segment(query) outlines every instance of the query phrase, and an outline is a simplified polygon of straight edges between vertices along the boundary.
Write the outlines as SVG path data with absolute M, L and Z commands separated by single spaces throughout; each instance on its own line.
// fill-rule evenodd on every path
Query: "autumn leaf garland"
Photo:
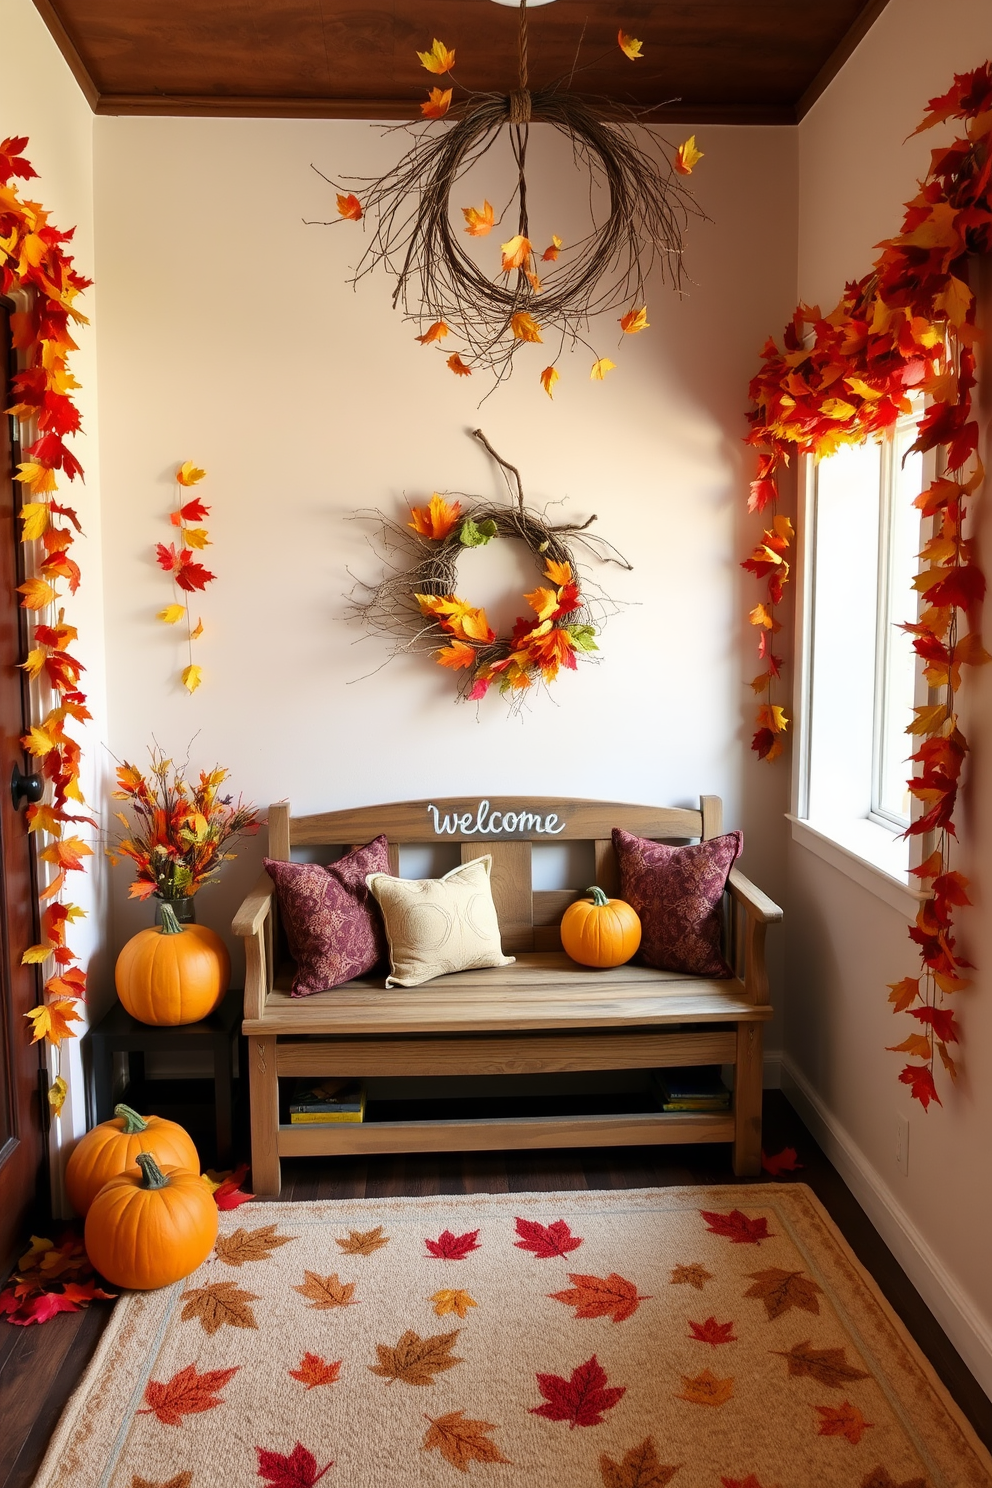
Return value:
M 66 889 L 70 873 L 82 872 L 92 850 L 77 833 L 80 825 L 97 825 L 82 809 L 85 804 L 80 782 L 81 747 L 71 730 L 91 717 L 79 683 L 84 666 L 69 650 L 79 635 L 66 618 L 62 600 L 77 593 L 82 573 L 69 552 L 81 530 L 76 511 L 55 499 L 59 477 L 74 481 L 83 469 L 64 441 L 79 431 L 82 419 L 72 396 L 80 386 L 69 369 L 69 355 L 77 349 L 70 325 L 88 323 L 74 302 L 92 282 L 78 274 L 65 248 L 74 231 L 60 232 L 40 203 L 21 197 L 16 181 L 28 181 L 38 174 L 23 155 L 28 139 L 20 137 L 0 141 L 0 294 L 20 290 L 28 296 L 28 307 L 11 315 L 14 349 L 21 355 L 12 380 L 14 403 L 5 411 L 18 420 L 28 443 L 16 476 L 24 491 L 21 540 L 36 557 L 34 573 L 20 585 L 21 605 L 33 618 L 33 634 L 23 670 L 47 688 L 53 701 L 20 742 L 36 761 L 46 782 L 46 798 L 27 807 L 29 831 L 43 833 L 46 843 L 38 855 L 53 871 L 42 893 L 41 941 L 21 953 L 22 964 L 54 967 L 44 982 L 42 1002 L 28 1013 L 33 1041 L 45 1040 L 55 1046 L 57 1073 L 47 1095 L 53 1112 L 60 1112 L 68 1089 L 61 1074 L 61 1043 L 77 1035 L 71 1025 L 82 1021 L 76 1007 L 86 991 L 86 976 L 67 940 L 70 928 L 86 911 L 72 902 Z
M 183 499 L 184 492 L 204 478 L 207 473 L 187 460 L 175 473 L 179 492 L 177 506 L 170 516 L 171 524 L 178 530 L 176 539 L 168 545 L 162 543 L 156 544 L 156 559 L 160 567 L 172 577 L 175 591 L 183 597 L 158 612 L 158 619 L 170 625 L 185 621 L 188 662 L 181 675 L 182 684 L 190 694 L 198 688 L 202 680 L 202 668 L 193 662 L 192 643 L 203 634 L 202 619 L 193 626 L 189 600 L 191 593 L 203 590 L 217 577 L 194 558 L 194 552 L 210 545 L 208 533 L 202 523 L 211 510 L 197 498 Z
M 925 1109 L 939 1099 L 933 1074 L 936 1057 L 954 1080 L 957 1066 L 949 1047 L 960 1043 L 958 1024 L 942 1000 L 970 985 L 953 934 L 955 910 L 969 903 L 967 879 L 949 867 L 956 803 L 969 745 L 960 726 L 956 700 L 964 668 L 990 661 L 977 626 L 986 583 L 972 540 L 964 535 L 970 505 L 984 479 L 973 407 L 978 333 L 968 260 L 992 252 L 992 61 L 958 76 L 946 94 L 930 100 L 917 133 L 952 118 L 965 122 L 964 133 L 932 153 L 930 169 L 895 236 L 885 241 L 869 275 L 849 286 L 830 315 L 800 303 L 779 347 L 771 338 L 762 351 L 762 368 L 751 383 L 750 443 L 760 452 L 748 510 L 773 512 L 772 522 L 743 566 L 766 584 L 766 596 L 748 616 L 758 631 L 762 670 L 751 685 L 762 699 L 752 746 L 762 759 L 778 755 L 790 720 L 773 696 L 782 665 L 774 650 L 776 611 L 789 576 L 792 524 L 776 511 L 778 472 L 794 452 L 822 458 L 847 445 L 883 438 L 901 415 L 912 413 L 911 391 L 928 398 L 912 450 L 941 452 L 944 468 L 914 503 L 933 526 L 914 587 L 924 602 L 919 617 L 906 624 L 932 692 L 907 729 L 913 743 L 910 793 L 922 807 L 906 835 L 934 837 L 934 849 L 912 872 L 928 893 L 909 932 L 922 960 L 921 975 L 890 984 L 892 1008 L 915 1020 L 912 1033 L 890 1048 L 920 1062 L 906 1064 L 899 1077 Z

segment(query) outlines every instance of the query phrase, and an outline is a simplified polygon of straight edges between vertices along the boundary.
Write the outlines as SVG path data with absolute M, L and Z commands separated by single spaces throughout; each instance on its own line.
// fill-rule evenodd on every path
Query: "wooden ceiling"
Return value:
M 437 36 L 457 51 L 456 79 L 468 88 L 506 92 L 515 87 L 517 15 L 489 0 L 34 0 L 96 113 L 355 118 L 416 118 L 432 79 L 415 57 Z M 793 123 L 800 119 L 884 8 L 884 0 L 566 0 L 529 12 L 531 86 L 535 88 L 570 74 L 583 33 L 574 87 L 585 94 L 657 107 L 657 120 L 728 123 Z M 619 26 L 644 42 L 644 57 L 630 63 L 615 44 Z

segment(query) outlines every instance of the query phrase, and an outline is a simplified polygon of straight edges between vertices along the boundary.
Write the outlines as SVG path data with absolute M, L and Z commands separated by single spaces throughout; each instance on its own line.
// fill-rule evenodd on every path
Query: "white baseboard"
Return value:
M 874 1166 L 870 1162 L 840 1121 L 830 1112 L 799 1067 L 785 1051 L 780 1056 L 781 1089 L 847 1185 L 986 1394 L 992 1398 L 992 1328 L 980 1317 L 977 1307 L 939 1259 Z

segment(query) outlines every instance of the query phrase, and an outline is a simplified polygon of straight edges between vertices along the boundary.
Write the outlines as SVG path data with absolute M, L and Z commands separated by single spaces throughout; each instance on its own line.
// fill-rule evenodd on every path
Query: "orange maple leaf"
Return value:
M 45 1039 L 59 1046 L 64 1039 L 77 1037 L 68 1025 L 72 1021 L 82 1021 L 72 1001 L 65 999 L 59 999 L 49 1004 L 42 1004 L 32 1009 L 24 1015 L 32 1022 L 32 1043 Z
M 865 1430 L 872 1428 L 875 1424 L 865 1420 L 859 1408 L 845 1400 L 839 1407 L 817 1406 L 816 1410 L 822 1419 L 819 1427 L 818 1436 L 844 1436 L 853 1446 L 858 1444 Z
M 436 119 L 442 118 L 447 113 L 451 103 L 453 89 L 442 90 L 438 88 L 432 88 L 427 101 L 420 104 L 421 113 L 425 118 Z
M 449 334 L 449 326 L 442 320 L 433 323 L 425 333 L 414 338 L 422 344 L 430 344 L 438 342 Z
M 699 151 L 695 142 L 695 136 L 692 135 L 678 147 L 673 162 L 676 172 L 683 175 L 691 174 L 693 168 L 703 156 L 703 152 Z
M 448 536 L 460 517 L 461 507 L 458 501 L 451 503 L 435 491 L 426 507 L 411 508 L 412 520 L 407 525 L 420 535 L 437 540 L 441 540 Z
M 462 361 L 461 356 L 456 353 L 449 356 L 446 364 L 451 371 L 457 375 L 462 376 L 466 376 L 471 375 L 472 369 Z
M 697 1404 L 716 1407 L 723 1405 L 733 1396 L 734 1378 L 719 1379 L 707 1369 L 694 1377 L 683 1377 L 683 1389 L 675 1398 L 689 1401 Z
M 541 343 L 542 339 L 538 325 L 528 312 L 521 311 L 514 314 L 511 318 L 511 327 L 514 337 L 520 341 Z
M 615 369 L 616 365 L 613 361 L 608 358 L 599 358 L 593 365 L 590 374 L 590 380 L 604 380 L 608 372 Z
M 455 51 L 446 47 L 444 43 L 434 38 L 430 52 L 416 52 L 423 67 L 430 72 L 439 75 L 449 72 L 455 64 Z
M 542 253 L 542 261 L 557 261 L 560 250 L 563 244 L 563 240 L 557 235 L 553 233 L 551 245 Z
M 337 208 L 342 218 L 357 221 L 361 219 L 363 214 L 361 205 L 358 198 L 352 192 L 346 195 L 338 193 L 337 198 Z
M 82 857 L 93 855 L 91 848 L 78 837 L 72 837 L 53 841 L 39 855 L 43 860 L 57 864 L 61 870 L 83 870 Z
M 628 35 L 621 29 L 618 33 L 618 45 L 628 58 L 632 60 L 640 60 L 643 56 L 643 42 Z
M 502 260 L 502 270 L 506 273 L 524 267 L 531 257 L 532 251 L 532 246 L 529 239 L 523 235 L 517 234 L 501 246 Z
M 550 559 L 545 559 L 545 575 L 558 587 L 572 582 L 573 576 L 571 565 L 567 562 L 560 562 Z
M 640 1302 L 649 1298 L 639 1295 L 635 1285 L 612 1271 L 606 1278 L 569 1272 L 569 1279 L 573 1284 L 572 1288 L 548 1294 L 553 1299 L 575 1308 L 575 1317 L 580 1320 L 609 1316 L 615 1324 L 630 1318 L 637 1310 Z
M 342 1364 L 341 1360 L 329 1363 L 320 1356 L 307 1351 L 304 1355 L 297 1369 L 287 1370 L 288 1375 L 306 1385 L 308 1391 L 318 1386 L 328 1385 L 338 1381 Z
M 486 199 L 481 210 L 470 207 L 461 209 L 467 225 L 464 231 L 473 236 L 485 236 L 491 231 L 494 225 L 494 208 Z
M 648 328 L 650 324 L 647 320 L 647 308 L 644 306 L 639 308 L 633 308 L 622 316 L 619 322 L 623 333 L 634 334 Z
M 436 654 L 437 664 L 456 670 L 470 667 L 475 664 L 477 657 L 475 650 L 465 642 L 460 640 L 455 640 L 449 645 L 439 650 Z
M 541 384 L 544 389 L 550 398 L 553 398 L 553 388 L 561 376 L 553 365 L 545 368 L 540 375 Z

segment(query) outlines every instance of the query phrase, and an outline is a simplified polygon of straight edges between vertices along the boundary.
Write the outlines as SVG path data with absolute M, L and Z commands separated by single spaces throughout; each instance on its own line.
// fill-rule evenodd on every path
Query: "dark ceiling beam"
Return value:
M 887 6 L 890 0 L 872 0 L 865 7 L 800 98 L 796 106 L 795 114 L 796 122 L 801 121 L 833 80 Z
M 73 76 L 94 112 L 98 112 L 100 94 L 61 19 L 50 0 L 34 0 L 35 7 L 55 41 Z

